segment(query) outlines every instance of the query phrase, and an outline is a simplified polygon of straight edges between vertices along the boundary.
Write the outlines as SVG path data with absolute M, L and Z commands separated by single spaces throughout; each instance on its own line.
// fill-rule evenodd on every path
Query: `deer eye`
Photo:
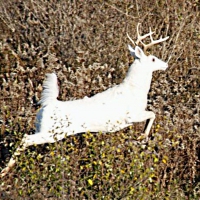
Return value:
M 152 62 L 155 62 L 155 58 L 152 58 Z

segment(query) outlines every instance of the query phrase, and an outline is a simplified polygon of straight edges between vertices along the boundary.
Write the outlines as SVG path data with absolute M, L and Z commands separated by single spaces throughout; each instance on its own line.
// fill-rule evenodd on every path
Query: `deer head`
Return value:
M 137 60 L 137 58 L 142 65 L 140 66 L 143 67 L 147 69 L 148 70 L 154 71 L 159 70 L 166 70 L 166 69 L 168 66 L 169 65 L 156 57 L 152 55 L 145 55 L 147 51 L 147 49 L 154 45 L 165 41 L 169 38 L 168 36 L 164 38 L 161 37 L 160 39 L 156 40 L 153 39 L 152 34 L 155 33 L 151 31 L 151 27 L 150 30 L 150 32 L 142 36 L 141 34 L 140 36 L 139 30 L 140 22 L 137 26 L 137 40 L 135 43 L 128 34 L 127 32 L 127 35 L 131 42 L 136 46 L 135 49 L 130 45 L 128 45 L 128 47 L 132 56 Z M 147 44 L 141 41 L 149 36 L 150 37 L 151 43 Z M 144 48 L 144 51 L 138 46 L 139 44 L 140 42 Z

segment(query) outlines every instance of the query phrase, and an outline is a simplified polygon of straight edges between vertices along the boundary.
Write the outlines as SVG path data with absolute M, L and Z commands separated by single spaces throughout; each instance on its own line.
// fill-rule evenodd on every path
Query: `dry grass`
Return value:
M 138 22 L 142 23 L 142 31 L 147 32 L 150 25 L 156 32 L 156 36 L 169 35 L 170 39 L 164 44 L 151 49 L 151 53 L 164 60 L 170 57 L 169 68 L 165 73 L 158 72 L 154 74 L 151 91 L 150 90 L 148 109 L 155 111 L 156 119 L 152 132 L 152 137 L 147 146 L 137 145 L 133 141 L 142 130 L 145 123 L 134 124 L 132 128 L 115 133 L 102 135 L 89 133 L 68 138 L 55 144 L 29 148 L 18 160 L 18 164 L 8 176 L 1 180 L 0 199 L 166 199 L 199 199 L 200 195 L 200 93 L 200 64 L 199 60 L 200 52 L 200 5 L 198 1 L 170 1 L 166 0 L 148 1 L 97 1 L 91 0 L 63 1 L 29 0 L 23 1 L 9 0 L 1 4 L 0 11 L 0 83 L 1 87 L 0 94 L 0 136 L 1 140 L 0 147 L 0 165 L 2 169 L 24 133 L 32 133 L 34 129 L 34 120 L 36 112 L 39 107 L 36 104 L 41 94 L 41 85 L 47 72 L 55 71 L 58 75 L 60 86 L 60 94 L 59 99 L 65 100 L 90 96 L 122 81 L 132 60 L 127 49 L 128 40 L 126 33 L 135 38 L 136 34 L 136 26 Z

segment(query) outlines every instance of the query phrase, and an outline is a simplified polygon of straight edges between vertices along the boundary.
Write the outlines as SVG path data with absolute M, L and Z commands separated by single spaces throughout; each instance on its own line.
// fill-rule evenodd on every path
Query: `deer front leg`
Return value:
M 149 120 L 146 125 L 144 133 L 144 134 L 147 138 L 149 135 L 149 133 L 151 129 L 153 123 L 155 119 L 155 114 L 151 111 L 146 111 L 146 119 L 144 120 Z
M 151 111 L 144 111 L 136 115 L 134 114 L 133 116 L 129 116 L 128 121 L 127 119 L 127 123 L 140 122 L 142 122 L 146 120 L 149 120 L 145 127 L 145 129 L 144 133 L 140 136 L 138 138 L 139 140 L 142 139 L 146 138 L 148 140 L 149 133 L 153 123 L 155 119 L 155 114 Z
M 153 123 L 155 119 L 155 114 L 151 111 L 145 111 L 143 114 L 142 112 L 141 119 L 143 119 L 142 121 L 148 120 L 146 125 L 145 128 L 144 133 L 139 137 L 138 138 L 138 139 L 145 138 L 147 139 L 145 140 L 148 140 L 149 134 Z

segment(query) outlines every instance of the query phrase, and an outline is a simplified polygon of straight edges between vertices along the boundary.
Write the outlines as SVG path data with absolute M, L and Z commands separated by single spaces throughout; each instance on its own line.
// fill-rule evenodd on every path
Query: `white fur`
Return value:
M 80 100 L 68 101 L 57 101 L 58 92 L 57 78 L 55 74 L 47 74 L 47 78 L 43 85 L 43 90 L 41 100 L 40 102 L 42 106 L 37 114 L 36 123 L 36 133 L 32 135 L 25 135 L 22 142 L 23 147 L 17 149 L 14 155 L 18 154 L 29 146 L 34 144 L 51 143 L 64 138 L 65 136 L 88 131 L 93 132 L 114 132 L 129 126 L 134 122 L 140 122 L 149 119 L 149 122 L 144 134 L 147 138 L 148 136 L 152 125 L 156 115 L 151 111 L 146 111 L 147 101 L 147 96 L 151 83 L 153 71 L 160 70 L 164 70 L 168 67 L 167 63 L 160 60 L 154 56 L 146 56 L 142 50 L 137 45 L 135 50 L 129 45 L 129 49 L 132 55 L 136 58 L 133 64 L 131 65 L 126 77 L 122 83 L 94 96 L 90 98 L 86 97 Z M 15 163 L 15 159 L 12 157 L 6 168 L 1 172 L 3 177 Z

